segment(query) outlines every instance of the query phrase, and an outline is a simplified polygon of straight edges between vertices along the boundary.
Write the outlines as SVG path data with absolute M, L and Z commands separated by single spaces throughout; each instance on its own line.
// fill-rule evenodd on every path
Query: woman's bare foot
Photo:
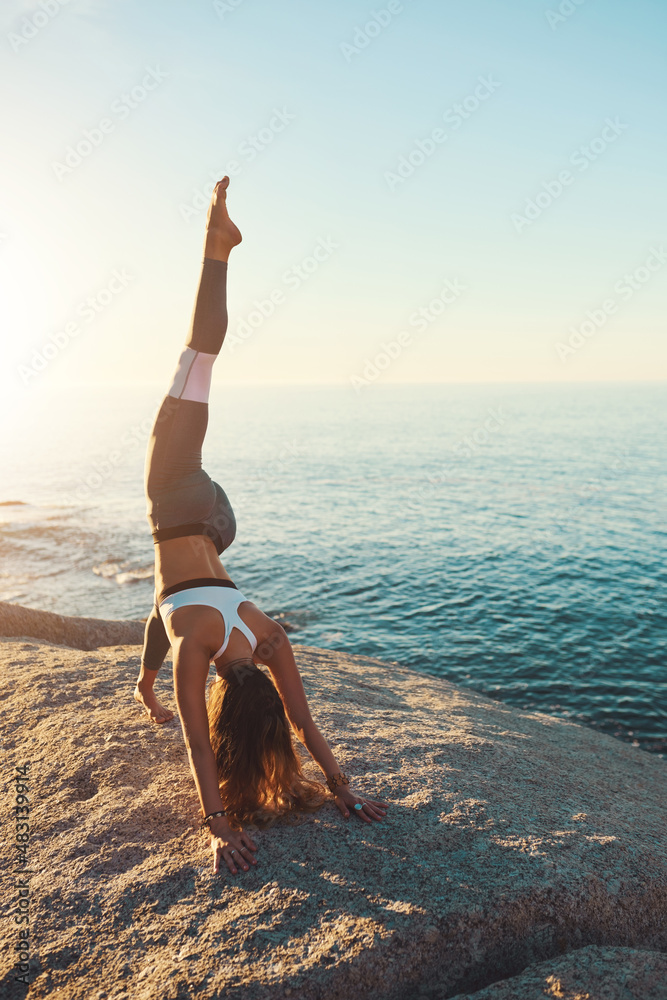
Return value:
M 231 220 L 228 213 L 226 203 L 226 193 L 231 179 L 227 176 L 216 184 L 207 216 L 207 229 L 204 256 L 226 262 L 233 247 L 241 243 L 242 236 L 238 228 Z
M 138 681 L 134 691 L 134 699 L 143 706 L 151 721 L 159 724 L 163 724 L 172 720 L 175 714 L 161 705 L 154 693 L 152 683 L 149 685 Z

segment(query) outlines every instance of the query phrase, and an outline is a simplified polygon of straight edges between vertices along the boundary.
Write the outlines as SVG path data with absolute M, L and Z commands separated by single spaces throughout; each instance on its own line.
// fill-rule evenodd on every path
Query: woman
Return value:
M 154 680 L 171 644 L 173 651 L 175 693 L 190 763 L 201 804 L 204 825 L 209 827 L 216 873 L 223 858 L 232 875 L 255 864 L 256 846 L 241 824 L 250 821 L 264 825 L 277 816 L 295 810 L 319 808 L 327 795 L 322 785 L 304 777 L 292 740 L 289 724 L 321 768 L 339 809 L 347 819 L 351 808 L 366 822 L 383 819 L 387 804 L 355 794 L 311 716 L 291 646 L 283 627 L 263 613 L 236 588 L 218 557 L 235 539 L 235 516 L 225 492 L 201 468 L 201 449 L 208 421 L 208 400 L 213 364 L 221 348 L 227 328 L 226 281 L 229 255 L 242 236 L 227 214 L 226 199 L 228 176 L 217 184 L 209 207 L 202 271 L 190 331 L 171 386 L 159 409 L 149 443 L 146 466 L 147 513 L 155 544 L 156 603 L 146 625 L 142 664 L 134 695 L 155 723 L 168 722 L 174 715 L 160 704 L 153 693 Z M 218 675 L 206 705 L 206 683 L 212 659 Z M 258 663 L 268 667 L 271 677 L 258 667 Z

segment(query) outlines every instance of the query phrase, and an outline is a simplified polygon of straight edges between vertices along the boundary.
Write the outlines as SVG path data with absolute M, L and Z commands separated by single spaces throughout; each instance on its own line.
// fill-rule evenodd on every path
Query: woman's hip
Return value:
M 163 533 L 162 538 L 191 534 L 204 534 L 212 539 L 219 555 L 232 543 L 236 533 L 236 521 L 233 509 L 225 491 L 201 469 L 197 475 L 193 475 L 176 485 L 170 485 L 148 496 L 147 516 L 154 535 Z M 174 533 L 174 529 L 183 529 Z M 157 541 L 163 540 L 158 536 Z
M 198 471 L 182 477 L 178 480 L 162 483 L 148 480 L 146 488 L 147 515 L 153 530 L 175 527 L 185 523 L 202 521 L 212 514 L 217 498 L 215 485 L 203 468 Z

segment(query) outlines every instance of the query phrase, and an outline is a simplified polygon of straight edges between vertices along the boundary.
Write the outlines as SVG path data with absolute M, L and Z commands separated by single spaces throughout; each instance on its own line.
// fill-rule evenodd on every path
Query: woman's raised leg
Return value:
M 203 264 L 189 333 L 170 387 L 158 412 L 148 444 L 145 481 L 149 520 L 154 531 L 199 520 L 202 507 L 211 507 L 214 499 L 210 481 L 201 469 L 201 450 L 208 422 L 208 402 L 213 365 L 221 349 L 227 329 L 227 261 L 232 248 L 241 242 L 241 233 L 229 218 L 226 205 L 226 191 L 229 181 L 227 177 L 217 184 L 208 212 Z
M 227 328 L 226 279 L 229 254 L 241 241 L 241 234 L 229 217 L 226 205 L 226 192 L 230 178 L 226 177 L 216 185 L 208 212 L 202 269 L 189 334 L 170 388 L 158 412 L 149 443 L 146 466 L 146 491 L 148 502 L 148 518 L 154 530 L 194 521 L 201 513 L 200 504 L 206 505 L 213 485 L 202 470 L 201 449 L 208 422 L 208 402 L 213 364 L 222 346 Z M 153 692 L 153 685 L 171 644 L 155 605 L 146 623 L 140 673 L 133 695 L 145 708 L 152 721 L 162 723 L 172 719 L 174 714 L 159 703 Z

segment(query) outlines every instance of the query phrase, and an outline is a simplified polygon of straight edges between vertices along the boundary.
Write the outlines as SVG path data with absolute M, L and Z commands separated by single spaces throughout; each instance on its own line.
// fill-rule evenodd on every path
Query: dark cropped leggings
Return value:
M 219 555 L 229 546 L 235 537 L 236 523 L 231 505 L 223 489 L 203 470 L 201 452 L 208 422 L 208 394 L 213 363 L 221 348 L 227 328 L 226 262 L 204 257 L 189 335 L 171 386 L 158 411 L 148 444 L 145 472 L 145 490 L 147 501 L 147 515 L 155 542 L 183 536 L 201 534 L 211 538 Z M 158 610 L 156 602 L 146 623 L 142 664 L 147 669 L 158 670 L 171 645 Z

